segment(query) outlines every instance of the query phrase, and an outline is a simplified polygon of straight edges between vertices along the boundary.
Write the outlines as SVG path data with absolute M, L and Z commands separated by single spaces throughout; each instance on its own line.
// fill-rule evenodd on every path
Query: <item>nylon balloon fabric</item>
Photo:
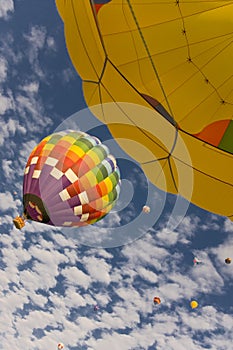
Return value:
M 24 216 L 28 219 L 51 225 L 60 226 L 82 226 L 94 223 L 101 219 L 111 210 L 119 196 L 120 186 L 120 174 L 114 157 L 109 154 L 108 148 L 101 143 L 99 139 L 82 132 L 74 131 L 65 131 L 52 134 L 43 139 L 35 148 L 29 156 L 25 170 L 23 188 L 23 194 Z
M 96 117 L 106 124 L 113 136 L 124 150 L 139 162 L 150 181 L 163 190 L 180 195 L 208 211 L 233 218 L 233 67 L 232 63 L 233 51 L 233 1 L 195 1 L 121 0 L 99 1 L 56 0 L 58 10 L 63 21 L 67 48 L 72 62 L 83 81 L 83 91 L 88 106 L 92 110 L 93 106 L 101 104 L 101 108 L 95 112 Z M 191 169 L 193 175 L 192 194 L 188 195 L 186 186 L 180 183 L 184 181 L 186 169 Z M 129 146 L 128 139 L 135 140 L 146 147 L 152 156 Z M 121 106 L 122 102 L 142 107 L 150 110 L 150 116 L 146 118 L 140 109 Z M 180 148 L 181 139 L 190 155 L 190 162 L 185 158 Z M 164 182 L 158 174 L 159 167 L 163 171 Z M 161 139 L 161 132 L 167 137 Z M 158 120 L 164 125 L 160 128 Z

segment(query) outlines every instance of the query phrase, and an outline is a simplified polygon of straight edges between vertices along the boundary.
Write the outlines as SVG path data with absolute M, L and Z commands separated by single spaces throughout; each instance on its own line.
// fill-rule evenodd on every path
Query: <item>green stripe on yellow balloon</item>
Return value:
M 225 151 L 229 152 L 233 154 L 233 146 L 232 142 L 233 136 L 233 121 L 229 120 L 221 120 L 207 125 L 200 133 L 193 135 L 200 139 L 204 141 Z
M 226 151 L 231 153 L 232 155 L 233 153 L 233 141 L 232 143 L 233 137 L 233 121 L 231 120 L 223 136 L 219 145 L 219 148 Z

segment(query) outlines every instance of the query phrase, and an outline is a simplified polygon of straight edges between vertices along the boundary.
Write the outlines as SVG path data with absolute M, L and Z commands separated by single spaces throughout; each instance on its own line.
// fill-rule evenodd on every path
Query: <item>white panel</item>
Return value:
M 25 169 L 24 173 L 25 175 L 29 173 L 29 167 L 28 165 Z
M 86 191 L 84 191 L 80 193 L 79 196 L 80 201 L 82 205 L 85 204 L 89 203 L 89 201 Z
M 66 201 L 71 198 L 67 190 L 65 189 L 59 193 L 59 195 L 62 200 L 62 201 Z
M 62 177 L 63 173 L 64 172 L 62 172 L 56 168 L 53 168 L 51 172 L 50 173 L 54 178 L 59 179 Z
M 45 162 L 45 164 L 52 166 L 55 166 L 57 164 L 58 160 L 56 158 L 48 157 Z
M 36 164 L 38 160 L 38 156 L 36 156 L 31 159 L 31 163 L 29 164 Z
M 72 169 L 68 169 L 65 173 L 65 175 L 70 182 L 73 183 L 78 180 L 78 176 L 74 173 Z
M 41 174 L 41 170 L 34 170 L 32 177 L 33 178 L 39 178 L 40 174 Z
M 82 213 L 82 206 L 80 205 L 81 206 L 77 206 L 73 208 L 74 210 L 74 215 L 81 215 Z
M 72 224 L 72 222 L 65 222 L 64 221 L 63 226 L 71 226 Z
M 89 217 L 89 213 L 85 213 L 85 215 L 84 213 L 80 219 L 81 222 L 83 222 L 87 221 Z

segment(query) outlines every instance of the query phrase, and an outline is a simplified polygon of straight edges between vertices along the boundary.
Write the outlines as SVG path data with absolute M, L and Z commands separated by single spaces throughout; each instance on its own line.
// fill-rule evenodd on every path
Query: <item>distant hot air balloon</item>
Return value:
M 150 207 L 148 206 L 143 206 L 143 212 L 146 213 L 150 213 Z
M 225 259 L 225 263 L 228 264 L 230 264 L 232 259 L 228 257 L 228 258 Z
M 97 305 L 94 306 L 94 311 L 98 311 L 99 310 L 99 306 Z
M 194 300 L 193 299 L 190 303 L 191 308 L 194 309 L 198 307 L 198 302 Z
M 194 265 L 197 265 L 202 263 L 202 261 L 196 257 L 194 257 L 193 261 Z
M 62 343 L 58 343 L 57 348 L 59 350 L 64 349 L 64 344 Z
M 24 226 L 24 220 L 31 220 L 50 225 L 59 226 L 82 226 L 94 223 L 103 218 L 114 206 L 119 195 L 119 185 L 120 177 L 115 158 L 109 154 L 108 148 L 100 142 L 100 140 L 85 133 L 78 131 L 65 131 L 52 134 L 43 139 L 34 149 L 28 159 L 24 174 L 23 191 L 23 203 L 24 211 L 22 217 L 17 216 L 14 220 L 15 226 L 20 229 Z
M 158 297 L 154 297 L 154 299 L 153 300 L 155 305 L 160 304 L 161 303 L 161 299 Z
M 56 0 L 57 7 L 64 24 L 67 49 L 74 66 L 83 81 L 83 93 L 88 106 L 99 119 L 108 126 L 109 130 L 123 149 L 140 163 L 149 180 L 163 190 L 180 195 L 208 211 L 227 216 L 233 221 L 233 99 L 232 86 L 233 69 L 232 58 L 233 54 L 232 35 L 233 1 L 194 1 L 128 0 L 124 1 L 114 0 L 71 1 L 63 0 Z M 144 148 L 135 147 L 135 143 L 130 147 L 129 139 L 136 141 L 138 145 L 144 145 Z M 185 176 L 190 168 L 193 175 Z M 99 110 L 92 107 L 101 103 Z M 185 148 L 191 159 L 186 158 Z M 193 176 L 191 184 L 186 183 Z

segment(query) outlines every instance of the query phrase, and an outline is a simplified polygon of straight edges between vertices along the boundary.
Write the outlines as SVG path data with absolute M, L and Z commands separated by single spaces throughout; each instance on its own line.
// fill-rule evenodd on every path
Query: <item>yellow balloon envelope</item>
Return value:
M 190 303 L 191 308 L 194 309 L 198 307 L 198 302 L 194 300 L 193 299 Z
M 66 42 L 69 54 L 74 66 L 83 81 L 83 90 L 86 101 L 91 110 L 94 105 L 101 104 L 101 108 L 93 110 L 95 115 L 108 126 L 109 130 L 123 149 L 140 163 L 148 178 L 161 189 L 183 196 L 197 205 L 209 211 L 233 218 L 233 84 L 233 46 L 232 35 L 233 1 L 187 1 L 131 0 L 85 1 L 56 0 L 58 10 L 64 22 Z M 134 140 L 146 148 L 130 146 L 129 140 Z

